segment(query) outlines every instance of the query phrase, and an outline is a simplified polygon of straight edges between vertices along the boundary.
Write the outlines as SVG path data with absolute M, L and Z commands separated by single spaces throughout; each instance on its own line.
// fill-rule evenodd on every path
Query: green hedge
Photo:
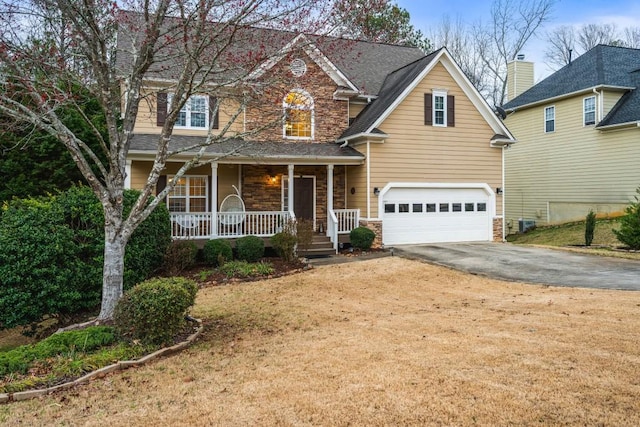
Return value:
M 368 250 L 370 249 L 375 238 L 375 233 L 370 229 L 366 227 L 358 227 L 351 230 L 350 235 L 350 241 L 353 247 L 363 250 Z
M 88 187 L 75 187 L 58 195 L 35 199 L 14 200 L 4 205 L 0 219 L 0 329 L 41 321 L 47 315 L 64 316 L 99 306 L 101 297 L 104 241 L 104 220 L 101 204 Z M 147 278 L 162 265 L 163 256 L 170 241 L 170 223 L 168 210 L 162 203 L 134 232 L 126 248 L 124 282 L 125 289 Z M 125 191 L 124 212 L 128 213 L 139 193 L 135 191 Z
M 260 238 L 256 236 L 250 235 L 237 239 L 236 244 L 237 256 L 239 260 L 250 262 L 256 262 L 260 260 L 264 255 L 265 249 L 264 241 Z
M 212 240 L 208 240 L 204 245 L 203 250 L 203 259 L 206 264 L 216 267 L 225 263 L 225 262 L 233 260 L 233 253 L 231 245 L 228 240 L 222 239 L 216 239 Z

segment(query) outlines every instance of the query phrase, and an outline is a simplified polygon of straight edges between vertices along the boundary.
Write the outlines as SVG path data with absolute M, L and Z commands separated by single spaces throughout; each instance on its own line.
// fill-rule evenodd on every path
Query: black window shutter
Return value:
M 455 125 L 455 97 L 451 95 L 447 95 L 447 126 L 450 127 L 454 127 Z
M 424 96 L 424 121 L 425 125 L 433 125 L 433 108 L 432 101 L 433 103 L 432 94 L 430 93 L 425 93 Z
M 165 175 L 161 175 L 160 177 L 159 175 L 156 185 L 156 195 L 157 195 L 166 188 L 167 182 L 167 176 Z
M 213 110 L 214 110 L 217 102 L 217 98 L 212 96 L 209 96 L 209 118 L 212 129 L 218 129 L 219 127 L 219 111 L 215 111 L 215 115 L 213 114 Z
M 167 92 L 158 92 L 157 97 L 157 126 L 163 126 L 166 120 L 167 112 Z

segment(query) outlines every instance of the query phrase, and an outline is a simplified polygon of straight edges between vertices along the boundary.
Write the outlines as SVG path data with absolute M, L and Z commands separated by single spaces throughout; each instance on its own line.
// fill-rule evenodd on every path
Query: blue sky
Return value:
M 640 2 L 636 0 L 560 0 L 555 3 L 550 21 L 545 26 L 540 34 L 544 36 L 544 31 L 560 25 L 578 25 L 594 23 L 614 23 L 619 29 L 630 26 L 640 27 Z M 491 0 L 396 0 L 397 4 L 407 10 L 411 16 L 411 21 L 414 26 L 428 35 L 431 31 L 431 27 L 436 26 L 441 20 L 446 14 L 454 22 L 459 16 L 464 23 L 474 23 L 481 19 L 484 23 L 490 19 Z M 535 71 L 537 80 L 549 74 L 550 70 L 544 63 L 544 53 L 545 45 L 543 39 L 532 39 L 522 53 L 526 54 L 526 59 L 535 62 Z

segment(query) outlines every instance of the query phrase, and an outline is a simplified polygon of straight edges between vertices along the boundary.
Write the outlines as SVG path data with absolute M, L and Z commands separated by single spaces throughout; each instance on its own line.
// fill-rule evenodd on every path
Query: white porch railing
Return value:
M 171 213 L 172 238 L 177 239 L 234 238 L 250 235 L 255 235 L 261 237 L 270 237 L 281 231 L 283 226 L 293 215 L 286 211 L 255 211 L 251 212 L 235 212 L 217 213 L 216 217 L 217 221 L 216 234 L 213 233 L 211 213 Z
M 327 233 L 331 240 L 336 251 L 338 250 L 339 240 L 339 234 L 348 234 L 350 231 L 359 226 L 359 221 L 360 209 L 337 209 L 329 211 Z

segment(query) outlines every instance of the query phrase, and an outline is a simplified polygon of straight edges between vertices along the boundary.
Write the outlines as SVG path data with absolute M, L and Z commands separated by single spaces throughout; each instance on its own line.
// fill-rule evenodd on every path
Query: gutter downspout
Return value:
M 506 195 L 507 189 L 505 185 L 505 150 L 507 149 L 508 145 L 502 147 L 502 168 L 501 166 L 502 172 L 502 198 L 501 202 L 502 218 L 502 236 L 501 240 L 503 243 L 506 242 L 506 210 L 505 205 Z
M 366 172 L 366 177 L 367 183 L 366 188 L 367 188 L 366 192 L 367 210 L 367 218 L 370 219 L 371 217 L 371 198 L 370 196 L 371 192 L 370 183 L 371 185 L 370 166 L 370 143 L 367 139 L 366 152 L 367 165 Z
M 597 96 L 598 100 L 598 116 L 596 122 L 598 123 L 603 119 L 604 113 L 603 108 L 604 110 L 604 105 L 603 95 L 594 87 L 592 90 L 595 95 Z

